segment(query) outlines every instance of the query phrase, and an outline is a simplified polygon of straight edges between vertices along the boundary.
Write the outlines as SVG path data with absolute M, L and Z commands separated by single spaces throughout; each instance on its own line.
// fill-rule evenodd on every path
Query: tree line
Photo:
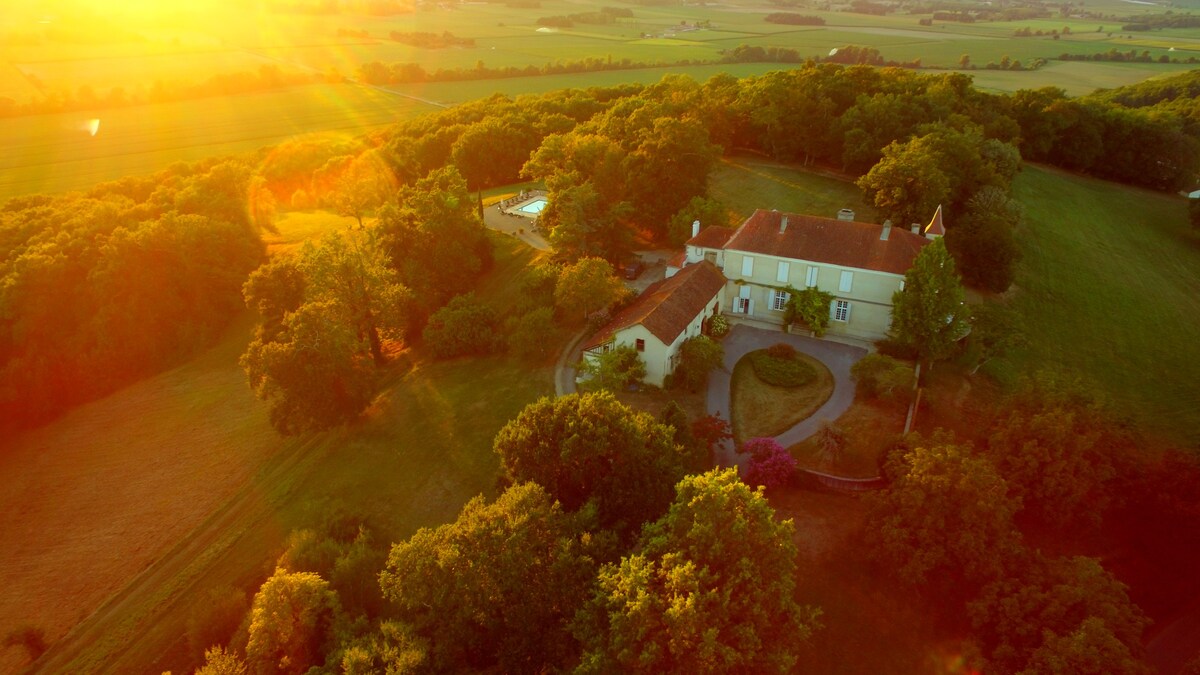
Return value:
M 8 97 L 0 97 L 0 118 L 125 107 L 177 101 L 245 94 L 323 82 L 337 83 L 344 81 L 343 77 L 332 72 L 323 74 L 284 71 L 274 64 L 263 64 L 258 70 L 215 74 L 200 82 L 177 82 L 167 83 L 156 79 L 149 87 L 139 86 L 132 91 L 122 86 L 113 87 L 106 92 L 98 92 L 89 85 L 83 85 L 73 92 L 68 90 L 46 90 L 34 76 L 30 77 L 44 94 L 40 99 L 20 102 Z
M 240 288 L 248 273 L 262 262 L 265 252 L 259 232 L 270 225 L 271 205 L 250 165 L 242 160 L 215 160 L 189 165 L 180 164 L 152 176 L 100 184 L 88 191 L 52 197 L 39 195 L 10 199 L 0 210 L 0 427 L 11 428 L 38 424 L 73 405 L 100 396 L 159 369 L 174 365 L 197 349 L 211 344 L 240 309 Z

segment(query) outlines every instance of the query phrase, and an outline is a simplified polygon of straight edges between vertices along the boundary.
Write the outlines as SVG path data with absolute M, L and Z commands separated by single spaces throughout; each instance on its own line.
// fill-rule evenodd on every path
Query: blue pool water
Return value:
M 543 198 L 539 198 L 518 208 L 518 210 L 524 213 L 536 215 L 540 213 L 545 208 L 547 201 Z

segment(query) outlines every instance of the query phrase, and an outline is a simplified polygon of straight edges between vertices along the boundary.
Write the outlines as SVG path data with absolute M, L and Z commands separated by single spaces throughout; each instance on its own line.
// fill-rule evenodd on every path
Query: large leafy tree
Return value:
M 584 318 L 608 307 L 618 300 L 627 292 L 624 285 L 616 276 L 613 266 L 603 259 L 589 257 L 562 268 L 554 292 L 555 304 L 564 315 L 572 315 L 578 312 Z
M 666 515 L 643 531 L 637 553 L 602 568 L 593 598 L 578 616 L 576 631 L 586 648 L 579 670 L 585 673 L 629 672 L 640 673 L 677 672 L 791 672 L 796 666 L 800 646 L 817 626 L 818 610 L 797 605 L 794 596 L 796 565 L 791 521 L 778 522 L 764 496 L 740 482 L 734 469 L 685 477 L 677 486 L 678 495 Z
M 894 571 L 901 580 L 915 586 L 924 585 L 953 598 L 964 598 L 985 584 L 1001 577 L 1007 564 L 1020 550 L 1020 538 L 1012 519 L 1021 502 L 1010 494 L 1008 487 L 989 460 L 975 456 L 969 447 L 943 441 L 925 442 L 918 440 L 912 448 L 896 450 L 885 468 L 893 483 L 874 499 L 868 520 L 868 537 L 876 557 Z
M 329 587 L 328 583 L 316 574 L 305 572 L 293 572 L 277 569 L 273 575 L 264 583 L 254 598 L 250 616 L 249 635 L 246 651 L 247 660 L 255 672 L 266 672 L 296 674 L 307 672 L 310 667 L 322 665 L 329 647 L 328 638 L 339 607 L 337 596 Z
M 428 316 L 452 298 L 472 290 L 480 277 L 492 264 L 491 243 L 477 213 L 477 203 L 463 179 L 452 166 L 434 171 L 412 185 L 400 190 L 396 202 L 380 209 L 374 232 L 399 277 L 399 281 L 413 291 L 413 308 L 408 327 L 410 334 L 418 334 Z
M 422 528 L 410 539 L 393 547 L 385 569 L 380 575 L 380 586 L 401 615 L 428 644 L 431 663 L 438 671 L 477 671 L 496 668 L 504 672 L 538 672 L 563 667 L 577 651 L 566 624 L 586 599 L 596 568 L 576 533 L 574 520 L 543 488 L 531 482 L 509 488 L 491 505 L 478 496 L 465 506 L 455 522 L 432 529 Z
M 931 139 L 924 137 L 903 143 L 894 142 L 884 148 L 882 159 L 857 181 L 866 198 L 874 204 L 884 216 L 903 226 L 912 223 L 924 223 L 932 216 L 938 205 L 946 202 L 951 193 L 951 180 Z
M 954 261 L 946 249 L 943 239 L 939 238 L 923 248 L 914 261 L 913 265 L 905 275 L 905 288 L 893 294 L 892 332 L 898 340 L 917 351 L 921 358 L 930 363 L 946 358 L 951 354 L 957 342 L 969 332 L 968 312 L 964 304 L 964 291 L 956 271 Z
M 1083 557 L 1049 560 L 1035 554 L 1018 573 L 989 584 L 968 608 L 975 634 L 994 672 L 1070 672 L 1145 673 L 1149 671 L 1140 661 L 1143 654 L 1142 635 L 1149 622 L 1140 609 L 1128 599 L 1125 586 L 1117 580 L 1094 559 Z
M 570 512 L 593 503 L 602 528 L 615 530 L 629 539 L 645 521 L 660 517 L 670 502 L 674 483 L 683 475 L 686 450 L 675 443 L 673 429 L 654 420 L 649 414 L 633 411 L 606 391 L 581 395 L 573 394 L 555 399 L 543 398 L 528 406 L 498 432 L 494 444 L 507 478 L 514 482 L 532 481 L 540 484 Z
M 264 323 L 240 360 L 253 391 L 269 404 L 272 424 L 284 435 L 322 429 L 353 419 L 371 402 L 376 386 L 375 369 L 386 362 L 382 343 L 387 339 L 400 337 L 410 297 L 368 232 L 355 232 L 329 235 L 319 245 L 305 244 L 297 258 L 280 258 L 254 274 L 244 288 L 247 303 L 262 310 Z

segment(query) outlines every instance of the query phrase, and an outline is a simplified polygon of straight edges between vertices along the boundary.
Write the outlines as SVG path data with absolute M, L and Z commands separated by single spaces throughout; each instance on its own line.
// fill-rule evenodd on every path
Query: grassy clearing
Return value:
M 1013 302 L 1021 315 L 1030 346 L 999 373 L 1003 376 L 1054 366 L 1095 380 L 1131 418 L 1142 423 L 1146 430 L 1193 444 L 1200 440 L 1200 318 L 1200 241 L 1187 225 L 1185 199 L 1027 166 L 1015 183 L 1015 194 L 1026 209 L 1026 224 L 1020 234 L 1024 256 L 1016 283 L 1020 289 Z
M 272 92 L 107 110 L 94 114 L 39 115 L 6 120 L 0 127 L 0 145 L 6 149 L 0 156 L 0 199 L 27 193 L 51 193 L 85 188 L 99 182 L 161 170 L 175 161 L 194 161 L 205 157 L 243 152 L 274 144 L 297 135 L 316 132 L 339 133 L 351 136 L 432 110 L 431 106 L 372 89 L 350 85 L 316 85 Z M 81 126 L 92 116 L 100 119 L 99 131 L 93 138 Z
M 353 217 L 340 216 L 320 209 L 312 211 L 291 211 L 280 213 L 275 222 L 278 233 L 265 233 L 263 238 L 267 246 L 269 254 L 297 249 L 305 240 L 315 240 L 330 232 L 351 229 L 357 224 Z
M 1038 71 L 1023 71 L 977 70 L 965 71 L 973 78 L 976 88 L 999 92 L 1011 92 L 1020 89 L 1034 89 L 1049 86 L 1062 88 L 1069 96 L 1081 96 L 1101 88 L 1112 88 L 1133 84 L 1159 76 L 1172 75 L 1195 67 L 1183 64 L 1154 64 L 1051 61 Z
M 739 445 L 751 437 L 774 437 L 810 416 L 829 399 L 833 390 L 833 376 L 825 366 L 817 360 L 799 352 L 795 357 L 809 364 L 816 373 L 816 378 L 809 384 L 798 387 L 780 387 L 767 384 L 756 376 L 749 358 L 743 357 L 734 368 L 731 381 L 730 403 L 731 407 L 730 414 L 735 442 Z
M 876 219 L 875 210 L 863 201 L 862 194 L 853 183 L 835 177 L 818 174 L 752 157 L 734 157 L 725 159 L 714 171 L 710 180 L 710 193 L 732 210 L 738 223 L 760 208 L 834 217 L 840 208 L 852 208 L 856 213 L 856 218 L 866 223 Z

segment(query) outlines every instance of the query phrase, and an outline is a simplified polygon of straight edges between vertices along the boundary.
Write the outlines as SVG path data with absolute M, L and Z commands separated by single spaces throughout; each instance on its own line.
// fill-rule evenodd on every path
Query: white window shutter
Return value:
M 790 272 L 790 264 L 787 262 L 778 262 L 777 277 L 777 281 L 785 284 L 788 280 Z
M 836 320 L 836 316 L 837 308 L 838 304 L 836 300 L 831 302 L 829 306 L 829 312 L 831 320 Z
M 753 276 L 753 257 L 749 256 L 743 256 L 742 263 L 742 277 L 749 277 Z
M 842 292 L 850 292 L 852 287 L 853 279 L 853 272 L 847 271 L 842 271 L 840 276 L 839 291 Z
M 808 287 L 813 287 L 817 286 L 818 271 L 818 267 L 814 266 L 808 266 L 807 270 L 806 285 Z
M 754 299 L 750 299 L 745 302 L 747 302 L 747 308 L 746 313 L 750 315 L 754 314 Z
M 851 313 L 852 305 L 851 303 L 847 302 L 845 306 L 845 322 L 849 322 L 850 317 Z

